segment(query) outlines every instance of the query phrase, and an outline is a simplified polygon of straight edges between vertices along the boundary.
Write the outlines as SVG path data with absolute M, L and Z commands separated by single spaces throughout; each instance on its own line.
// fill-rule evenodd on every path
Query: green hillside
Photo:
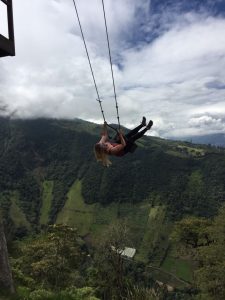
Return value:
M 104 168 L 94 160 L 93 145 L 99 138 L 101 127 L 95 124 L 78 120 L 71 121 L 42 119 L 30 120 L 9 120 L 1 118 L 0 142 L 2 157 L 0 164 L 0 188 L 3 193 L 12 192 L 18 194 L 18 205 L 31 225 L 45 224 L 57 221 L 64 215 L 69 219 L 73 218 L 65 213 L 66 207 L 72 205 L 71 200 L 77 193 L 77 201 L 72 209 L 79 210 L 79 204 L 81 200 L 87 204 L 100 203 L 105 207 L 111 203 L 115 205 L 123 203 L 131 204 L 146 203 L 151 207 L 166 207 L 166 217 L 172 220 L 178 219 L 187 214 L 193 214 L 201 216 L 212 216 L 216 213 L 225 194 L 224 185 L 225 171 L 225 150 L 182 142 L 176 142 L 153 137 L 144 137 L 139 142 L 139 146 L 134 154 L 129 154 L 125 157 L 112 159 L 113 165 L 109 168 Z M 78 181 L 83 182 L 79 188 Z M 81 214 L 78 219 L 82 219 Z
M 0 204 L 9 239 L 20 238 L 31 232 L 38 231 L 50 224 L 65 224 L 72 227 L 77 228 L 79 235 L 91 246 L 96 245 L 101 235 L 110 225 L 119 220 L 125 222 L 130 232 L 129 247 L 133 247 L 138 251 L 134 259 L 137 264 L 142 263 L 150 269 L 154 280 L 164 280 L 178 287 L 185 287 L 188 282 L 192 282 L 194 266 L 190 257 L 182 256 L 175 250 L 172 251 L 171 233 L 174 227 L 174 222 L 188 216 L 205 217 L 209 218 L 215 216 L 225 197 L 225 150 L 183 142 L 166 140 L 154 137 L 144 137 L 138 142 L 139 146 L 134 154 L 129 154 L 122 158 L 111 158 L 113 165 L 109 168 L 105 168 L 96 162 L 93 153 L 93 146 L 99 138 L 101 126 L 80 120 L 75 121 L 42 119 L 28 120 L 10 120 L 2 118 L 0 128 L 0 145 L 1 149 L 0 172 Z

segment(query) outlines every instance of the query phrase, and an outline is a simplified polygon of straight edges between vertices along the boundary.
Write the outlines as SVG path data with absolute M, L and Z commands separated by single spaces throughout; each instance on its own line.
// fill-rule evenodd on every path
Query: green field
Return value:
M 40 212 L 40 224 L 46 224 L 48 223 L 49 215 L 50 210 L 52 202 L 52 194 L 54 183 L 53 181 L 44 181 L 43 184 L 42 201 L 42 206 Z
M 85 235 L 90 232 L 90 228 L 93 222 L 94 208 L 95 205 L 89 205 L 85 204 L 81 194 L 81 183 L 78 179 L 73 185 L 67 195 L 67 199 L 63 208 L 60 212 L 57 217 L 56 223 L 59 224 L 63 223 L 68 225 L 74 227 L 78 228 L 81 235 Z
M 18 205 L 17 203 L 18 201 L 18 197 L 19 197 L 17 192 L 13 192 L 12 194 L 11 192 L 11 196 L 10 198 L 11 202 L 10 211 L 10 216 L 13 221 L 16 228 L 23 227 L 27 228 L 29 231 L 30 227 L 30 224 L 27 219 L 25 215 L 21 209 Z
M 178 144 L 177 149 L 191 156 L 203 156 L 205 155 L 205 151 L 201 148 L 196 148 L 188 146 L 180 145 L 179 146 Z
M 193 268 L 190 261 L 178 258 L 173 257 L 168 255 L 164 261 L 162 265 L 162 269 L 173 274 L 179 278 L 180 278 L 186 281 L 191 282 L 193 279 L 193 271 L 192 273 Z

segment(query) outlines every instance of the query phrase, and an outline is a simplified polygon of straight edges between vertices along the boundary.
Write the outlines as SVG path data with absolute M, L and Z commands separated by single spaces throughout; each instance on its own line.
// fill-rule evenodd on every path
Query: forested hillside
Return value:
M 168 205 L 168 210 L 174 218 L 178 218 L 185 213 L 191 213 L 202 216 L 209 216 L 215 214 L 220 203 L 224 197 L 225 161 L 224 150 L 186 143 L 169 141 L 151 137 L 145 137 L 140 141 L 139 146 L 134 154 L 130 154 L 123 158 L 112 158 L 113 164 L 108 170 L 95 162 L 93 151 L 93 145 L 98 140 L 101 128 L 94 124 L 77 120 L 73 121 L 64 121 L 40 119 L 36 120 L 13 120 L 1 119 L 0 145 L 1 145 L 0 180 L 2 195 L 5 199 L 5 207 L 7 212 L 7 198 L 17 198 L 17 203 L 24 213 L 31 225 L 38 224 L 42 202 L 43 182 L 48 181 L 54 182 L 52 189 L 53 196 L 50 211 L 50 222 L 55 221 L 57 214 L 64 205 L 67 193 L 76 179 L 82 180 L 82 194 L 86 203 L 92 203 L 99 202 L 105 204 L 114 202 L 137 203 L 144 200 L 153 203 Z
M 95 161 L 93 150 L 94 143 L 98 141 L 101 131 L 101 126 L 77 119 L 72 121 L 47 119 L 23 120 L 10 120 L 6 118 L 0 118 L 0 206 L 3 213 L 6 232 L 8 240 L 20 239 L 43 228 L 50 224 L 64 224 L 78 229 L 78 233 L 90 247 L 95 246 L 101 235 L 108 226 L 118 220 L 125 222 L 130 232 L 130 238 L 126 245 L 137 248 L 136 261 L 155 268 L 151 270 L 152 276 L 157 280 L 166 277 L 165 281 L 177 286 L 182 285 L 178 278 L 184 280 L 184 286 L 192 281 L 193 266 L 189 256 L 180 256 L 175 260 L 177 254 L 170 240 L 173 224 L 185 217 L 190 216 L 211 218 L 216 215 L 225 198 L 225 149 L 174 141 L 166 140 L 154 137 L 145 137 L 140 140 L 136 152 L 121 158 L 112 158 L 112 167 L 106 168 Z M 162 274 L 157 271 L 157 267 L 166 272 Z M 172 271 L 171 264 L 176 267 Z M 167 274 L 172 273 L 172 277 Z

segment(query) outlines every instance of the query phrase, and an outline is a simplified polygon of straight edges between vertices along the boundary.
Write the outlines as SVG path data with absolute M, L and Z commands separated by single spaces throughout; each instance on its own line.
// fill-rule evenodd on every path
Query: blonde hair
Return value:
M 96 143 L 98 144 L 95 144 L 94 149 L 95 156 L 97 161 L 101 161 L 103 165 L 103 166 L 108 167 L 112 164 L 110 160 L 109 161 L 108 156 L 104 149 L 100 143 Z

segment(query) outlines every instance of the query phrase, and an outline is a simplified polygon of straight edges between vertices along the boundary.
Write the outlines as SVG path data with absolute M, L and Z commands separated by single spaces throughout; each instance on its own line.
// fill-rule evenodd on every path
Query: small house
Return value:
M 111 247 L 113 251 L 117 251 L 117 253 L 118 253 L 123 257 L 127 259 L 133 259 L 133 257 L 134 257 L 136 253 L 136 249 L 134 248 L 126 247 L 122 250 L 118 250 L 118 249 L 116 250 L 114 246 L 111 246 Z

